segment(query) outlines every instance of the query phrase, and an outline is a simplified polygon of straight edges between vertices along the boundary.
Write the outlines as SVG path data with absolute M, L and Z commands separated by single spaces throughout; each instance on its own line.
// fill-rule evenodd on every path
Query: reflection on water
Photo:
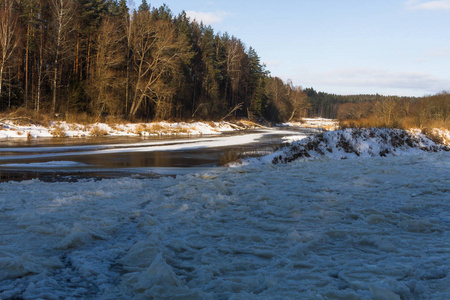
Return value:
M 238 153 L 240 157 L 257 156 L 268 154 L 281 144 L 283 137 L 290 134 L 284 130 L 281 134 L 276 130 L 264 134 L 256 143 L 237 146 L 228 146 L 177 151 L 124 152 L 96 154 L 85 154 L 81 155 L 74 152 L 62 157 L 40 157 L 24 160 L 19 157 L 5 161 L 0 161 L 0 181 L 17 180 L 26 180 L 36 178 L 47 181 L 72 181 L 87 178 L 111 178 L 133 174 L 146 177 L 158 176 L 153 170 L 159 168 L 160 171 L 166 168 L 174 170 L 168 174 L 184 173 L 188 169 L 196 170 L 200 168 L 213 168 L 217 166 L 221 155 L 226 152 L 231 150 Z M 178 141 L 190 138 L 150 138 L 122 137 L 118 138 L 112 137 L 103 137 L 101 138 L 59 139 L 32 139 L 24 141 L 12 140 L 1 141 L 0 145 L 1 151 L 0 156 L 18 155 L 7 151 L 9 149 L 16 148 L 43 147 L 59 147 L 91 145 L 95 146 L 132 144 L 137 143 L 147 143 L 151 141 Z M 49 161 L 68 161 L 84 164 L 78 167 L 49 168 L 22 165 L 19 167 L 1 166 L 5 164 L 18 163 L 40 163 Z M 292 131 L 292 135 L 304 134 L 309 135 L 315 132 L 307 129 L 299 129 Z M 161 174 L 167 172 L 155 172 Z M 242 132 L 235 135 L 242 135 Z
M 129 168 L 152 167 L 189 167 L 207 165 L 214 165 L 221 150 L 215 149 L 209 149 L 209 151 L 203 150 L 179 151 L 173 151 L 135 152 L 115 153 L 109 154 L 76 156 L 63 158 L 66 160 L 75 160 L 81 163 L 87 164 L 93 167 L 112 168 Z
M 176 138 L 165 136 L 145 137 L 122 137 L 104 136 L 102 137 L 85 137 L 63 138 L 45 137 L 24 139 L 22 138 L 16 138 L 0 139 L 0 148 L 27 147 L 53 147 L 70 146 L 93 145 L 137 143 L 147 141 L 155 141 L 172 140 Z M 181 137 L 177 136 L 176 139 L 189 139 L 189 137 Z

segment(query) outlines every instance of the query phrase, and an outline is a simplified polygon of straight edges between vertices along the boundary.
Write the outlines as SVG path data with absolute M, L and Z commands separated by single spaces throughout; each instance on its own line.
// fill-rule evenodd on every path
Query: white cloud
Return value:
M 371 87 L 388 88 L 416 89 L 427 90 L 442 90 L 450 87 L 450 80 L 438 78 L 427 73 L 417 72 L 394 72 L 372 69 L 341 69 L 325 74 L 325 78 L 324 83 L 331 84 L 361 86 Z
M 427 62 L 431 60 L 439 59 L 441 60 L 445 58 L 450 58 L 450 47 L 445 47 L 443 48 L 437 48 L 428 50 L 423 56 L 416 60 L 418 62 Z
M 443 0 L 431 1 L 413 0 L 409 0 L 405 2 L 408 9 L 421 10 L 450 10 L 450 0 Z
M 190 11 L 186 11 L 187 16 L 192 20 L 196 20 L 198 22 L 202 22 L 207 25 L 217 24 L 222 22 L 228 14 L 228 13 L 220 11 L 216 12 L 210 12 Z
M 347 69 L 339 69 L 328 72 L 313 72 L 299 78 L 294 78 L 295 82 L 307 87 L 311 86 L 317 90 L 322 91 L 340 94 L 360 94 L 364 93 L 375 94 L 375 93 L 408 96 L 420 96 L 437 93 L 446 90 L 450 89 L 450 78 L 440 78 L 424 72 L 395 72 L 378 69 L 349 68 Z
M 433 49 L 427 52 L 427 55 L 433 57 L 446 57 L 450 56 L 450 47 L 445 47 L 443 48 Z

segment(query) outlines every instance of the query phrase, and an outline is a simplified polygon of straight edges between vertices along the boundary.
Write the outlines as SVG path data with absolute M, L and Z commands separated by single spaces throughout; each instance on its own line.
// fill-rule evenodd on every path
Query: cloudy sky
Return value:
M 375 93 L 397 95 L 422 96 L 444 91 L 450 91 L 450 0 L 427 1 L 423 0 L 343 0 L 339 1 L 333 0 L 210 0 L 147 0 L 153 6 L 159 6 L 166 3 L 175 15 L 185 10 L 189 16 L 212 26 L 216 32 L 226 32 L 239 38 L 249 47 L 254 47 L 272 75 L 285 79 L 292 79 L 294 84 L 330 93 L 343 94 Z M 142 0 L 134 0 L 137 7 Z

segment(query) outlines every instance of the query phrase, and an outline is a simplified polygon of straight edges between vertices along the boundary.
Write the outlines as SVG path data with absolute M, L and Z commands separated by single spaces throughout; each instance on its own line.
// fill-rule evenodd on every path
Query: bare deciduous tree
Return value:
M 121 95 L 120 91 L 123 86 L 121 71 L 121 67 L 125 65 L 126 54 L 124 49 L 123 36 L 115 19 L 105 19 L 99 29 L 97 47 L 97 56 L 95 64 L 91 71 L 91 79 L 88 91 L 93 99 L 92 104 L 94 109 L 99 115 L 105 112 L 117 115 L 121 113 Z
M 136 77 L 134 84 L 134 95 L 129 114 L 131 117 L 135 116 L 146 98 L 155 104 L 157 110 L 156 114 L 161 113 L 168 108 L 167 104 L 174 92 L 166 81 L 177 72 L 180 64 L 185 60 L 189 58 L 189 46 L 185 40 L 177 36 L 176 27 L 166 20 L 153 20 L 148 12 L 142 11 L 135 14 L 133 18 L 132 47 Z
M 386 97 L 375 103 L 374 108 L 374 112 L 379 119 L 383 121 L 385 125 L 391 125 L 393 121 L 395 121 L 397 113 L 397 109 L 398 105 L 399 102 L 397 97 Z
M 4 79 L 3 79 L 10 60 L 16 49 L 17 45 L 16 34 L 17 16 L 14 15 L 12 7 L 14 1 L 6 0 L 1 4 L 0 11 L 0 50 L 1 54 L 0 69 L 0 97 L 3 92 Z
M 307 95 L 303 92 L 301 87 L 295 86 L 293 86 L 292 82 L 287 83 L 290 87 L 289 97 L 289 101 L 291 105 L 291 114 L 288 120 L 289 121 L 303 117 L 307 115 L 307 110 L 311 108 L 311 106 L 308 100 Z
M 275 111 L 272 112 L 274 118 L 278 118 L 283 121 L 285 121 L 290 117 L 289 108 L 289 102 L 288 98 L 289 94 L 289 88 L 280 78 L 276 77 L 270 77 L 266 85 L 266 92 L 271 100 L 271 105 Z
M 68 51 L 69 39 L 68 35 L 74 29 L 71 25 L 73 18 L 73 1 L 69 0 L 51 0 L 51 8 L 54 21 L 54 26 L 52 51 L 54 56 L 52 87 L 53 92 L 52 101 L 52 113 L 55 113 L 56 105 L 58 82 L 58 73 L 60 73 L 61 63 Z

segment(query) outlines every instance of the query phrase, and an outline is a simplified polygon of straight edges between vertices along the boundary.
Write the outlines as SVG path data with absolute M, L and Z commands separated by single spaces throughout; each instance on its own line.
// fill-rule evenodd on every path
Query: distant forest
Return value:
M 167 6 L 152 7 L 144 0 L 136 10 L 130 11 L 125 0 L 0 0 L 0 112 L 9 112 L 19 109 L 40 114 L 67 116 L 74 114 L 87 114 L 94 117 L 112 116 L 130 120 L 156 120 L 223 119 L 229 117 L 244 117 L 255 121 L 266 120 L 277 122 L 299 120 L 305 116 L 350 119 L 355 117 L 344 110 L 355 110 L 356 106 L 365 107 L 364 113 L 356 118 L 366 118 L 374 111 L 374 103 L 393 98 L 395 103 L 415 103 L 424 100 L 413 98 L 395 98 L 376 95 L 341 96 L 318 92 L 311 88 L 305 89 L 272 76 L 262 63 L 255 49 L 248 47 L 239 39 L 226 33 L 215 33 L 213 28 L 188 18 L 185 12 L 175 16 Z M 449 103 L 448 95 L 444 93 L 444 105 Z M 355 105 L 351 109 L 343 104 Z

